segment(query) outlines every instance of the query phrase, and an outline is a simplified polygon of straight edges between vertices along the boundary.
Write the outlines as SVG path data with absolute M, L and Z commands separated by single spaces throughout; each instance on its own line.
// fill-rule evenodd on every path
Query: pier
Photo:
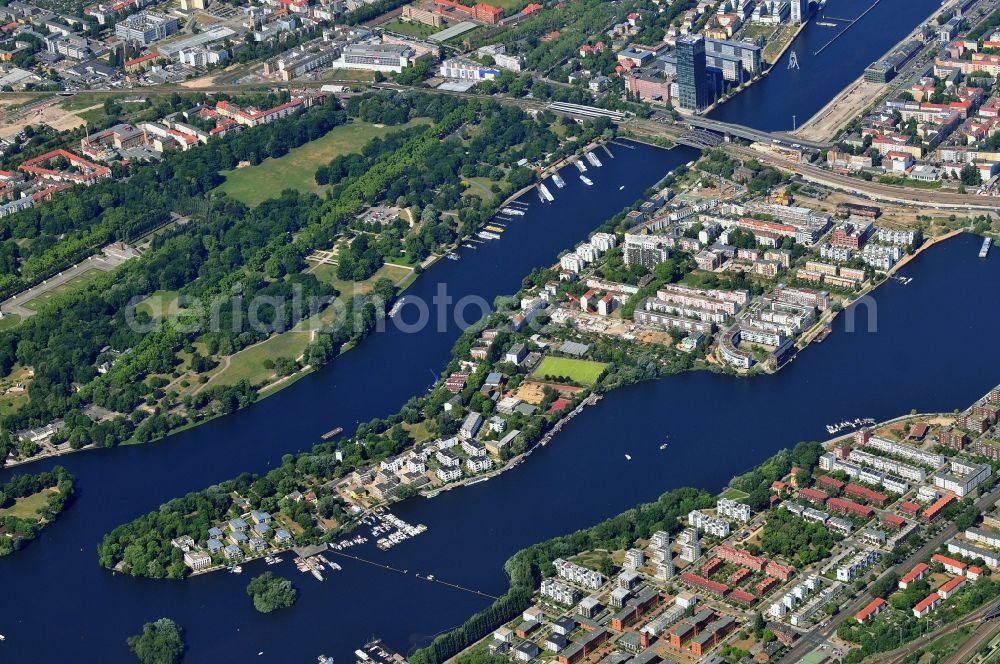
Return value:
M 991 248 L 992 244 L 992 238 L 987 236 L 984 240 L 979 253 L 979 258 L 986 258 Z
M 849 22 L 845 28 L 835 35 L 832 39 L 817 50 L 813 52 L 813 56 L 818 55 L 824 50 L 832 44 L 849 30 L 861 19 L 876 7 L 882 0 L 875 0 L 875 2 L 867 9 L 858 16 Z

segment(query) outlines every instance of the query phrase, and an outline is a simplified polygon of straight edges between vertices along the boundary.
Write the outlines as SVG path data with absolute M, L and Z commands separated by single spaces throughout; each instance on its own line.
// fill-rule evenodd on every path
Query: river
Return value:
M 1000 280 L 1000 259 L 977 260 L 978 239 L 963 236 L 933 248 L 902 271 L 915 279 L 906 287 L 893 282 L 877 290 L 878 333 L 845 333 L 843 315 L 827 341 L 806 351 L 776 376 L 746 380 L 698 372 L 619 390 L 572 421 L 549 446 L 536 452 L 514 472 L 431 499 L 414 499 L 396 508 L 404 519 L 429 525 L 429 532 L 384 554 L 368 544 L 355 553 L 409 571 L 406 575 L 340 558 L 344 570 L 320 582 L 296 572 L 288 560 L 276 569 L 294 579 L 301 597 L 293 609 L 262 617 L 253 610 L 244 590 L 249 577 L 266 568 L 261 562 L 248 565 L 242 576 L 218 573 L 178 582 L 158 582 L 115 576 L 96 565 L 96 546 L 105 532 L 177 496 L 245 472 L 264 472 L 286 454 L 308 448 L 326 430 L 389 414 L 428 385 L 447 360 L 459 326 L 408 333 L 390 326 L 326 367 L 248 409 L 152 444 L 80 453 L 0 473 L 0 479 L 63 464 L 79 478 L 76 503 L 24 551 L 0 559 L 0 634 L 0 662 L 67 660 L 133 662 L 124 641 L 145 622 L 167 615 L 185 628 L 189 662 L 259 661 L 312 662 L 321 652 L 350 663 L 352 651 L 376 634 L 404 653 L 486 605 L 488 598 L 415 578 L 416 571 L 496 596 L 505 590 L 502 562 L 522 546 L 588 525 L 682 484 L 717 489 L 730 477 L 797 440 L 825 436 L 824 424 L 857 417 L 886 418 L 910 411 L 961 408 L 997 382 L 1000 371 L 981 345 L 998 327 L 1000 315 L 975 289 Z M 429 302 L 443 283 L 454 299 L 473 294 L 487 300 L 516 291 L 523 276 L 535 266 L 550 264 L 558 252 L 584 239 L 587 232 L 633 201 L 671 169 L 696 157 L 687 147 L 666 151 L 638 144 L 631 149 L 612 145 L 613 159 L 598 151 L 605 167 L 589 169 L 595 186 L 585 187 L 572 166 L 562 171 L 567 183 L 550 206 L 527 194 L 528 214 L 510 224 L 502 239 L 433 266 L 407 292 Z M 780 79 L 780 69 L 744 94 L 759 100 L 737 119 L 748 125 L 806 103 L 822 104 L 897 39 L 887 32 L 874 32 L 859 46 L 851 31 L 829 53 L 862 47 L 874 51 L 841 83 L 830 73 L 814 97 L 764 100 L 761 92 Z M 881 0 L 901 12 L 927 15 L 930 5 L 925 0 Z M 669 434 L 670 448 L 658 450 Z
M 830 101 L 831 97 L 860 76 L 866 67 L 879 58 L 891 47 L 906 37 L 913 28 L 925 20 L 941 3 L 937 0 L 829 0 L 826 5 L 802 30 L 767 75 L 716 108 L 709 115 L 712 119 L 745 125 L 764 131 L 790 130 L 803 124 Z M 862 17 L 828 47 L 823 47 L 864 13 Z M 799 68 L 788 68 L 793 51 Z M 836 23 L 835 28 L 819 23 Z
M 292 661 L 314 660 L 319 652 L 353 644 L 382 626 L 355 622 L 342 636 L 326 630 L 336 621 L 346 620 L 355 605 L 379 605 L 378 592 L 388 601 L 390 586 L 356 586 L 347 595 L 339 580 L 350 577 L 352 585 L 364 577 L 345 573 L 325 583 L 317 593 L 312 577 L 295 578 L 304 590 L 299 610 L 276 616 L 258 616 L 243 591 L 249 575 L 213 574 L 186 582 L 154 582 L 115 577 L 96 565 L 96 546 L 105 532 L 180 495 L 245 472 L 265 472 L 285 454 L 307 449 L 327 430 L 340 425 L 350 434 L 359 422 L 393 413 L 411 396 L 425 390 L 444 365 L 461 330 L 451 319 L 441 332 L 433 324 L 414 334 L 390 325 L 325 368 L 245 410 L 151 444 L 83 452 L 0 472 L 0 480 L 16 472 L 37 472 L 61 463 L 79 479 L 77 501 L 26 550 L 0 559 L 0 586 L 8 599 L 0 607 L 0 632 L 8 637 L 0 646 L 0 662 L 50 661 L 99 651 L 104 661 L 131 661 L 124 640 L 146 621 L 168 615 L 184 625 L 192 652 L 188 661 L 206 661 L 212 655 L 231 661 L 262 650 L 275 657 L 292 654 Z M 574 167 L 563 168 L 564 190 L 548 183 L 556 201 L 543 205 L 534 190 L 522 197 L 528 212 L 509 224 L 501 240 L 461 251 L 462 260 L 437 262 L 406 293 L 430 303 L 442 284 L 455 300 L 474 295 L 487 301 L 517 291 L 522 279 L 532 268 L 552 264 L 558 252 L 580 242 L 598 225 L 638 199 L 671 169 L 698 157 L 689 147 L 670 151 L 631 142 L 631 148 L 610 144 L 614 158 L 599 150 L 604 167 L 587 171 L 595 185 L 585 186 Z M 330 619 L 315 620 L 316 611 Z M 407 306 L 403 318 L 412 320 Z

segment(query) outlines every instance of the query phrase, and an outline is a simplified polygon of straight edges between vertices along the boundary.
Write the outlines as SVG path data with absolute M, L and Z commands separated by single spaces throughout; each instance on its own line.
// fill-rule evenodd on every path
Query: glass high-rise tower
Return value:
M 702 36 L 693 36 L 689 35 L 679 38 L 676 44 L 677 54 L 677 75 L 680 103 L 681 108 L 696 111 L 701 111 L 713 101 L 707 73 L 705 42 Z

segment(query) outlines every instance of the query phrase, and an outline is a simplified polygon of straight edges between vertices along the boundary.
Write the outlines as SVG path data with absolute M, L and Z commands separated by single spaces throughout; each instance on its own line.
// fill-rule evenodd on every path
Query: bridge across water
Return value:
M 756 142 L 781 144 L 792 147 L 804 147 L 818 150 L 830 147 L 830 143 L 806 140 L 784 132 L 768 132 L 737 124 L 730 123 L 699 116 L 686 117 L 686 122 L 692 130 L 701 130 L 713 132 L 720 134 L 724 137 L 735 137 Z

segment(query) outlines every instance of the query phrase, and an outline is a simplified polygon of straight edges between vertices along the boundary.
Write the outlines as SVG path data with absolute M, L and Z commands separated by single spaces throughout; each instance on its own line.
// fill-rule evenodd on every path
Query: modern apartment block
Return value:
M 626 233 L 623 251 L 624 261 L 627 266 L 638 265 L 651 270 L 669 257 L 668 240 L 665 236 L 653 235 L 639 235 Z
M 600 588 L 605 582 L 604 576 L 598 572 L 560 558 L 553 561 L 557 576 L 561 578 L 593 590 Z
M 880 556 L 879 552 L 873 549 L 867 549 L 859 552 L 846 563 L 837 568 L 836 574 L 839 581 L 848 582 L 852 580 L 859 574 L 877 562 Z
M 145 46 L 151 43 L 176 33 L 179 29 L 179 22 L 177 18 L 167 16 L 156 12 L 146 11 L 128 17 L 116 24 L 115 29 L 115 35 L 124 42 L 135 43 Z

